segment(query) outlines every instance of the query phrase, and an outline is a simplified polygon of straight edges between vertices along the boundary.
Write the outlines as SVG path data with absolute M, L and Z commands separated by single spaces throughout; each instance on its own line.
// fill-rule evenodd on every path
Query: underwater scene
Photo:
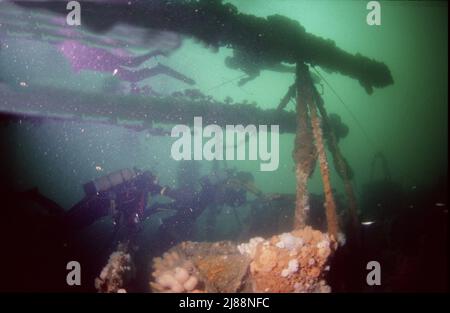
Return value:
M 333 293 L 448 292 L 448 3 L 442 1 L 177 0 L 0 1 L 0 224 L 3 242 L 0 287 L 3 292 L 174 293 Z

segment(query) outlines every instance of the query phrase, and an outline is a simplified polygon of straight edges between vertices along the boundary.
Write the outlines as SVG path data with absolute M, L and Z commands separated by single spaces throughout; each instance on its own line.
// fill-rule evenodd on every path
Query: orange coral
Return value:
M 249 243 L 244 243 L 238 246 L 230 242 L 204 243 L 186 242 L 182 243 L 165 253 L 162 258 L 155 258 L 153 276 L 156 280 L 150 283 L 154 291 L 183 292 L 235 292 L 239 291 L 248 292 L 329 292 L 330 290 L 323 278 L 327 268 L 328 260 L 334 250 L 335 243 L 328 235 L 308 227 L 288 233 L 284 233 L 270 238 L 266 240 L 262 238 L 252 238 Z M 171 277 L 183 282 L 187 279 L 188 274 L 198 279 L 198 284 L 189 288 L 183 284 L 179 286 Z
M 328 259 L 331 254 L 334 242 L 330 240 L 327 235 L 308 227 L 292 232 L 286 236 L 287 240 L 294 240 L 294 244 L 290 246 L 285 246 L 281 244 L 284 234 L 272 237 L 271 239 L 259 243 L 253 260 L 250 266 L 251 277 L 253 285 L 253 291 L 258 292 L 314 292 L 329 291 L 329 288 L 322 279 Z

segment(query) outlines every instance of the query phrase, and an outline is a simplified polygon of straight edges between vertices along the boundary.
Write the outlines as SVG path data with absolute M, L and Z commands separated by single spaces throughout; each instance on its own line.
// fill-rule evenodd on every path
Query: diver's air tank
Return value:
M 104 176 L 100 177 L 85 184 L 83 186 L 85 193 L 88 196 L 96 194 L 107 190 L 115 186 L 119 185 L 136 177 L 137 173 L 135 170 L 126 168 L 127 169 L 122 169 Z

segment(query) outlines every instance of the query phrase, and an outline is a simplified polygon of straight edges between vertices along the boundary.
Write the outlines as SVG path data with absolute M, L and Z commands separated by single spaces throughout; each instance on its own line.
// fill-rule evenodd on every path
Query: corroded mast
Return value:
M 321 175 L 323 183 L 328 231 L 336 240 L 339 229 L 336 210 L 336 205 L 332 191 L 330 179 L 330 173 L 324 145 L 321 123 L 318 113 L 314 86 L 307 65 L 298 61 L 297 68 L 297 77 L 296 81 L 297 87 L 297 118 L 298 124 L 294 152 L 294 160 L 296 164 L 296 175 L 297 183 L 295 217 L 294 228 L 300 228 L 306 225 L 307 221 L 307 215 L 309 208 L 308 199 L 307 182 L 309 177 L 312 172 L 316 158 L 318 158 Z
M 310 89 L 306 82 L 307 76 L 307 69 L 305 64 L 299 62 L 297 65 L 297 77 L 296 81 L 297 97 L 296 102 L 297 124 L 297 129 L 294 146 L 293 156 L 295 164 L 296 180 L 297 184 L 296 195 L 296 199 L 294 224 L 294 228 L 303 228 L 307 223 L 309 207 L 309 200 L 307 186 L 308 179 L 313 170 L 316 156 L 316 151 L 313 142 L 313 137 L 311 130 L 308 112 L 308 104 L 311 100 L 311 96 Z

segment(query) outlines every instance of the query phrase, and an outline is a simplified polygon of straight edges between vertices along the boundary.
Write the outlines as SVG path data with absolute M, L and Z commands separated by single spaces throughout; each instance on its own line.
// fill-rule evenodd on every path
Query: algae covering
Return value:
M 291 293 L 448 291 L 447 237 L 448 23 L 447 2 L 382 1 L 206 0 L 160 0 L 18 1 L 0 0 L 0 71 L 1 231 L 5 242 L 0 291 L 36 291 L 126 293 Z

